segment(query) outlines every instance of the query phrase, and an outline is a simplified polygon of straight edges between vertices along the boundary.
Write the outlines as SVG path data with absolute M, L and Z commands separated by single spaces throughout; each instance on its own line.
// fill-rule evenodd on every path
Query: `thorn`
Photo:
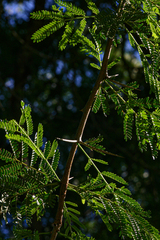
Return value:
M 119 76 L 119 74 L 114 74 L 116 75 L 108 76 L 107 77 L 108 79 L 113 78 Z
M 71 177 L 70 176 L 69 181 L 74 178 L 75 177 Z
M 79 142 L 77 140 L 73 140 L 60 138 L 57 137 L 56 139 L 66 142 L 75 143 Z

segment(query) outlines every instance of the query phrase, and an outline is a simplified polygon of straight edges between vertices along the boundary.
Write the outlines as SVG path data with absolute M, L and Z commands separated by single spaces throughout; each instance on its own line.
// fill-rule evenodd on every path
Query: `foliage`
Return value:
M 99 62 L 99 66 L 93 63 L 92 62 L 91 66 L 99 69 L 102 63 L 100 56 L 102 52 L 102 44 L 107 37 L 111 38 L 113 34 L 120 34 L 123 28 L 127 29 L 129 39 L 132 46 L 138 49 L 143 65 L 146 82 L 150 84 L 150 89 L 155 95 L 156 100 L 154 101 L 153 112 L 147 110 L 151 108 L 149 104 L 142 105 L 137 103 L 137 101 L 143 101 L 143 99 L 138 99 L 135 93 L 127 85 L 124 89 L 120 88 L 116 91 L 117 86 L 112 81 L 112 79 L 105 80 L 106 85 L 99 88 L 93 107 L 93 112 L 97 113 L 101 105 L 104 115 L 107 115 L 109 111 L 109 104 L 107 99 L 111 99 L 114 103 L 119 114 L 126 115 L 124 119 L 124 125 L 125 139 L 131 139 L 132 134 L 130 128 L 127 129 L 126 122 L 128 118 L 128 110 L 133 111 L 136 121 L 137 140 L 139 141 L 139 146 L 142 151 L 146 149 L 144 142 L 148 143 L 152 151 L 152 156 L 154 159 L 157 155 L 157 150 L 159 145 L 159 141 L 156 136 L 158 135 L 152 132 L 155 128 L 159 131 L 157 126 L 153 126 L 152 122 L 148 126 L 148 132 L 145 132 L 145 126 L 143 126 L 143 134 L 139 135 L 139 128 L 142 119 L 138 117 L 143 111 L 147 111 L 148 117 L 152 118 L 154 114 L 153 113 L 158 106 L 160 93 L 160 87 L 158 79 L 159 75 L 159 37 L 158 32 L 159 26 L 156 20 L 156 14 L 159 13 L 157 2 L 150 4 L 146 1 L 143 1 L 144 6 L 144 12 L 141 11 L 141 6 L 136 2 L 132 6 L 129 4 L 125 4 L 122 20 L 117 19 L 115 11 L 111 12 L 109 8 L 104 11 L 100 12 L 93 3 L 94 9 L 91 8 L 91 1 L 87 1 L 88 7 L 93 10 L 93 16 L 91 16 L 94 20 L 92 27 L 88 29 L 93 39 L 93 42 L 83 34 L 84 30 L 86 27 L 88 16 L 86 16 L 83 10 L 74 6 L 70 3 L 60 1 L 56 1 L 56 3 L 66 8 L 65 12 L 60 9 L 53 7 L 53 16 L 55 26 L 58 26 L 59 24 L 66 23 L 65 30 L 59 43 L 60 50 L 64 50 L 68 43 L 74 46 L 79 43 L 81 51 L 96 58 Z M 43 40 L 51 33 L 49 27 L 46 34 L 46 25 L 35 32 L 32 37 L 33 41 L 38 42 Z M 44 11 L 31 14 L 31 17 L 35 19 L 44 19 Z M 146 21 L 151 25 L 156 24 L 157 33 L 156 38 L 149 35 L 156 35 L 151 26 L 151 28 L 145 25 Z M 114 66 L 120 59 L 116 59 L 108 66 L 108 70 Z M 78 28 L 76 25 L 76 30 L 73 32 L 76 19 L 81 19 Z M 142 49 L 147 48 L 149 52 L 146 57 L 146 55 Z M 141 42 L 140 44 L 135 37 L 137 34 Z M 69 20 L 68 15 L 73 17 L 75 20 Z M 120 94 L 125 94 L 124 99 Z M 152 101 L 148 96 L 148 102 Z M 147 19 L 152 19 L 152 24 L 151 22 Z M 134 15 L 132 12 L 134 9 Z M 57 17 L 54 17 L 55 13 Z
M 68 44 L 72 46 L 78 45 L 80 50 L 90 57 L 95 58 L 96 64 L 91 62 L 91 67 L 95 68 L 101 71 L 103 68 L 103 62 L 101 58 L 103 46 L 108 41 L 113 40 L 114 46 L 116 47 L 122 34 L 127 31 L 129 40 L 132 46 L 137 48 L 141 59 L 144 70 L 145 80 L 150 88 L 150 94 L 154 94 L 155 97 L 140 98 L 137 93 L 139 88 L 138 81 L 130 84 L 122 84 L 115 80 L 117 75 L 109 76 L 108 73 L 120 60 L 120 58 L 116 59 L 106 66 L 106 72 L 97 89 L 92 106 L 92 112 L 97 113 L 101 107 L 105 117 L 110 113 L 110 107 L 113 102 L 116 112 L 123 118 L 124 140 L 132 139 L 133 130 L 135 125 L 138 145 L 141 151 L 146 151 L 149 144 L 153 159 L 157 158 L 160 147 L 160 115 L 159 104 L 160 100 L 159 69 L 159 23 L 157 20 L 157 14 L 159 15 L 160 4 L 156 1 L 143 0 L 141 6 L 141 1 L 113 1 L 113 9 L 108 8 L 104 10 L 100 11 L 91 0 L 86 0 L 88 8 L 92 11 L 92 15 L 88 16 L 84 10 L 69 2 L 59 0 L 55 0 L 56 5 L 53 5 L 52 11 L 44 10 L 32 13 L 31 18 L 38 20 L 48 20 L 49 22 L 34 33 L 31 39 L 35 42 L 40 42 L 56 31 L 65 26 L 59 45 L 59 50 L 64 50 Z M 58 199 L 56 190 L 63 182 L 63 177 L 60 185 L 60 179 L 56 172 L 58 166 L 60 155 L 57 140 L 44 142 L 43 131 L 43 124 L 39 124 L 36 134 L 33 137 L 33 125 L 31 111 L 31 107 L 22 101 L 21 104 L 21 115 L 19 123 L 15 120 L 1 120 L 0 127 L 6 131 L 6 139 L 8 139 L 13 153 L 1 148 L 0 157 L 4 162 L 4 166 L 0 167 L 0 178 L 2 183 L 0 187 L 2 195 L 1 202 L 1 211 L 5 220 L 7 220 L 6 213 L 12 214 L 15 224 L 13 232 L 16 239 L 28 238 L 29 239 L 39 239 L 41 233 L 23 228 L 23 221 L 26 220 L 29 228 L 34 214 L 39 221 L 47 208 L 54 208 Z M 78 186 L 68 183 L 68 191 L 73 191 L 80 196 L 82 203 L 88 205 L 102 220 L 110 232 L 117 227 L 121 238 L 144 239 L 159 239 L 159 231 L 148 222 L 149 214 L 143 210 L 139 204 L 131 196 L 131 192 L 128 190 L 126 181 L 121 177 L 109 171 L 101 171 L 98 166 L 108 164 L 105 160 L 89 157 L 88 150 L 96 151 L 104 155 L 108 154 L 116 156 L 118 155 L 108 152 L 100 143 L 103 139 L 100 135 L 98 138 L 89 139 L 84 142 L 80 139 L 76 139 L 76 145 L 84 154 L 88 160 L 84 168 L 86 172 L 92 167 L 96 170 L 97 174 L 95 178 L 89 174 L 87 180 Z M 73 201 L 65 201 L 63 205 L 63 211 L 64 221 L 59 235 L 69 239 L 89 239 L 82 232 L 85 227 L 80 221 L 79 217 L 80 213 L 77 209 L 78 205 Z M 87 21 L 92 19 L 92 24 L 89 29 Z M 83 146 L 87 147 L 86 151 L 82 146 Z M 146 48 L 148 51 L 146 55 Z

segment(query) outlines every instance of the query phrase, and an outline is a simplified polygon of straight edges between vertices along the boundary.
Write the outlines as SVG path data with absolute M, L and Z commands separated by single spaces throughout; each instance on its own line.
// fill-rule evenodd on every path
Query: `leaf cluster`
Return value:
M 124 179 L 110 172 L 102 171 L 101 173 L 98 169 L 98 173 L 96 179 L 90 176 L 87 181 L 79 186 L 75 186 L 69 185 L 70 188 L 74 188 L 79 194 L 82 200 L 83 205 L 86 202 L 89 207 L 101 218 L 109 231 L 113 230 L 116 225 L 120 232 L 120 237 L 122 238 L 126 237 L 136 239 L 149 239 L 157 239 L 159 236 L 159 231 L 149 224 L 149 222 L 145 219 L 149 217 L 149 213 L 145 212 L 141 207 L 135 200 L 131 198 L 131 194 L 129 190 L 124 186 L 118 187 L 116 183 L 126 184 L 127 184 Z M 117 183 L 110 182 L 112 183 L 107 182 L 111 179 Z M 89 160 L 92 161 L 92 159 Z
M 37 232 L 32 233 L 29 229 L 24 231 L 23 226 L 23 222 L 25 219 L 29 227 L 32 222 L 32 218 L 35 213 L 39 221 L 43 217 L 46 207 L 54 207 L 56 200 L 55 190 L 59 185 L 59 178 L 55 172 L 57 168 L 60 155 L 59 152 L 57 143 L 54 139 L 52 145 L 49 141 L 43 144 L 43 128 L 42 124 L 38 124 L 38 130 L 33 138 L 33 125 L 30 105 L 26 106 L 22 100 L 21 105 L 22 114 L 18 123 L 14 120 L 9 121 L 1 120 L 0 124 L 0 128 L 4 129 L 6 133 L 6 137 L 9 141 L 12 149 L 12 153 L 4 149 L 0 149 L 0 158 L 5 164 L 0 169 L 0 178 L 1 184 L 0 188 L 1 194 L 1 198 L 0 202 L 1 210 L 4 219 L 7 220 L 7 213 L 12 214 L 13 220 L 15 224 L 14 230 L 13 232 L 16 239 L 21 239 L 25 237 L 29 238 L 32 234 L 32 239 L 39 239 Z M 44 150 L 41 149 L 44 144 Z M 22 126 L 26 125 L 26 127 Z

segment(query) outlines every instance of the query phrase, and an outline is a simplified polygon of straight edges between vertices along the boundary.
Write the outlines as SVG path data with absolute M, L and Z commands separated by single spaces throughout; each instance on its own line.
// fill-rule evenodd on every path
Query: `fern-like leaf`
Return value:
M 152 133 L 151 131 L 151 122 L 150 115 L 147 114 L 146 111 L 143 110 L 139 112 L 136 115 L 135 124 L 136 122 L 136 129 L 137 139 L 139 143 L 139 147 L 141 151 L 145 150 L 146 152 L 147 148 L 147 144 L 149 144 L 152 153 L 152 157 L 155 159 L 156 156 L 157 158 L 157 146 L 154 138 L 154 135 L 156 135 L 152 129 Z M 154 118 L 152 118 L 152 121 L 154 125 Z
M 68 205 L 68 204 L 72 206 L 76 207 L 78 206 L 74 203 L 70 202 L 65 202 L 64 209 L 64 214 L 65 220 L 64 225 L 65 231 L 65 235 L 69 235 L 70 234 L 68 233 L 73 231 L 73 228 L 78 235 L 79 232 L 79 234 L 81 233 L 79 229 L 78 230 L 77 226 L 83 229 L 85 228 L 83 224 L 80 222 L 78 217 L 76 216 L 80 214 L 80 212 L 76 209 L 72 207 L 67 207 L 66 204 Z M 73 223 L 77 225 L 75 225 L 71 224 Z
M 44 20 L 42 19 L 46 20 L 55 19 L 60 21 L 63 17 L 62 11 L 61 11 L 58 9 L 52 9 L 55 11 L 57 10 L 58 12 L 49 11 L 45 10 L 38 11 L 36 12 L 30 13 L 30 17 L 33 19 L 38 20 Z M 55 4 L 54 6 L 56 7 Z
M 86 164 L 84 169 L 86 170 L 84 171 L 88 171 L 92 165 L 92 162 L 89 157 L 88 160 L 87 164 Z
M 65 23 L 63 19 L 62 20 L 58 22 L 56 21 L 55 20 L 44 26 L 38 30 L 33 34 L 31 38 L 34 41 L 32 42 L 37 42 L 37 43 L 42 41 L 49 36 L 59 29 L 64 26 Z
M 31 238 L 32 236 L 32 231 L 28 229 L 20 228 L 21 227 L 17 228 L 16 227 L 15 225 L 13 228 L 13 232 L 15 239 L 20 240 L 22 240 L 24 238 Z
M 57 180 L 58 178 L 54 170 L 51 166 L 48 161 L 44 156 L 42 152 L 33 142 L 25 132 L 23 129 L 23 133 L 27 135 L 25 136 L 21 136 L 16 134 L 12 134 L 6 135 L 6 138 L 13 140 L 19 141 L 19 142 L 23 141 L 24 142 L 33 150 L 34 150 L 37 155 L 42 158 L 41 164 L 40 164 L 43 170 L 44 174 L 48 174 L 45 176 L 51 177 L 56 176 Z M 53 143 L 48 157 L 52 157 L 57 147 L 57 143 L 55 140 Z M 22 128 L 21 129 L 22 131 Z
M 55 0 L 55 4 L 56 3 L 60 6 L 62 6 L 66 8 L 68 10 L 66 11 L 73 12 L 71 13 L 77 15 L 81 16 L 85 16 L 85 14 L 84 10 L 83 10 L 80 8 L 76 6 L 69 2 L 67 2 L 60 0 Z
M 36 164 L 38 157 L 38 156 L 35 151 L 35 150 L 32 149 L 31 161 L 30 166 L 34 166 Z M 36 132 L 34 140 L 34 144 L 37 145 L 37 134 Z
M 33 124 L 31 114 L 31 108 L 28 104 L 26 107 L 25 105 L 24 111 L 23 109 L 25 116 L 27 128 L 27 133 L 29 136 L 32 135 L 33 131 Z
M 100 70 L 102 68 L 100 66 L 94 63 L 90 63 L 91 66 L 96 69 Z
M 151 91 L 154 93 L 155 93 L 156 98 L 160 103 L 160 84 L 158 80 L 158 74 L 159 56 L 159 49 L 157 52 L 155 43 L 151 42 L 147 37 L 147 40 L 145 36 L 143 33 L 139 33 L 140 38 L 145 47 L 146 47 L 149 49 L 150 55 L 152 61 L 150 65 L 148 62 L 147 57 L 144 53 L 141 46 L 138 43 L 132 33 L 127 30 L 129 35 L 129 39 L 132 46 L 135 44 L 136 45 L 141 58 L 142 64 L 144 68 L 144 73 L 146 82 L 150 84 Z
M 55 172 L 58 166 L 60 155 L 59 151 L 60 150 L 56 149 L 54 155 L 52 159 L 52 161 L 51 165 L 54 170 Z
M 108 162 L 105 161 L 100 159 L 96 159 L 92 158 L 92 161 L 98 162 L 102 164 L 108 165 Z
M 86 0 L 88 8 L 95 14 L 97 14 L 95 15 L 99 14 L 99 10 L 96 5 L 92 0 Z
M 67 44 L 69 41 L 71 35 L 74 28 L 74 21 L 70 21 L 70 22 L 66 24 L 64 33 L 63 33 L 61 41 L 59 42 L 59 46 L 60 50 L 64 50 L 66 48 Z
M 109 64 L 108 65 L 107 69 L 109 70 L 110 69 L 115 65 L 121 60 L 121 57 L 118 57 L 118 58 Z
M 43 125 L 39 123 L 38 127 L 37 136 L 37 146 L 38 148 L 42 147 L 43 143 Z
M 54 155 L 58 146 L 58 144 L 56 140 L 54 140 L 51 147 L 50 151 L 48 155 L 48 158 L 52 158 Z
M 104 223 L 107 227 L 107 228 L 110 232 L 114 229 L 113 228 L 109 221 L 109 217 L 103 214 L 99 211 L 98 212 L 99 217 L 100 216 Z
M 22 162 L 26 161 L 26 159 L 27 159 L 29 154 L 28 149 L 29 151 L 28 145 L 26 143 L 22 142 L 22 153 L 21 151 L 22 155 L 21 153 L 22 157 L 21 155 Z
M 104 93 L 101 93 L 100 96 L 101 103 L 104 116 L 107 117 L 108 112 L 109 114 L 109 109 L 108 102 L 107 101 Z
M 14 156 L 14 157 L 18 159 L 20 155 L 20 145 L 16 140 L 8 138 L 9 142 L 13 152 Z M 9 134 L 6 130 L 6 139 L 9 135 Z
M 128 109 L 125 115 L 124 120 L 124 125 L 123 123 L 124 131 L 124 138 L 127 142 L 128 138 L 130 140 L 132 137 L 133 119 L 134 121 L 134 110 L 132 109 Z
M 15 162 L 11 164 L 8 164 L 0 168 L 0 172 L 1 176 L 4 175 L 5 175 L 10 178 L 12 176 L 14 177 L 20 174 L 18 173 L 20 172 L 22 168 L 22 164 L 18 163 L 19 162 Z
M 26 121 L 25 116 L 24 110 L 25 106 L 24 108 L 25 104 L 22 100 L 21 102 L 21 111 L 22 113 L 19 121 L 19 125 L 24 125 L 25 121 Z
M 126 181 L 121 177 L 116 175 L 117 174 L 115 174 L 111 172 L 108 172 L 104 171 L 101 173 L 105 176 L 115 180 L 116 181 L 122 184 L 127 185 Z
M 0 149 L 0 159 L 6 162 L 6 163 L 11 162 L 13 162 L 14 161 L 13 154 L 8 151 L 4 149 Z
M 99 62 L 99 51 L 97 50 L 95 45 L 91 40 L 84 36 L 81 36 L 81 38 L 79 38 L 79 42 L 83 45 L 80 47 L 80 49 L 83 53 L 84 51 L 87 56 L 91 55 L 97 59 Z
M 94 113 L 97 113 L 101 106 L 101 99 L 100 98 L 101 90 L 100 87 L 97 93 L 96 98 L 93 105 L 92 110 Z
M 71 45 L 76 46 L 74 45 L 78 45 L 77 44 L 82 42 L 82 35 L 86 26 L 86 22 L 87 23 L 84 17 L 80 22 L 79 25 L 79 27 L 78 27 L 73 35 L 69 41 Z
M 47 160 L 50 152 L 51 146 L 51 145 L 50 141 L 49 141 L 45 143 L 44 151 L 44 155 Z
M 15 124 L 14 120 L 6 121 L 8 120 L 0 120 L 0 128 L 3 129 L 8 132 L 14 132 L 18 131 L 18 128 Z

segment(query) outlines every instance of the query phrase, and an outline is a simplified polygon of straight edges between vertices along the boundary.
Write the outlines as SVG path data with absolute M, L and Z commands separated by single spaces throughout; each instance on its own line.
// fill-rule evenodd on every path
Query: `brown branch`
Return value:
M 80 122 L 78 127 L 75 139 L 79 142 L 83 141 L 82 140 L 82 137 L 87 120 L 93 103 L 98 90 L 101 83 L 104 80 L 106 76 L 106 72 L 107 68 L 113 41 L 113 39 L 108 39 L 107 45 L 106 47 L 102 65 L 99 75 L 94 87 L 86 104 L 83 110 L 83 114 Z M 51 240 L 55 240 L 60 229 L 62 224 L 63 214 L 63 210 L 64 202 L 66 195 L 69 179 L 71 169 L 73 161 L 77 148 L 77 143 L 73 143 L 71 149 L 66 165 L 65 170 L 63 177 L 61 181 L 61 184 L 59 196 L 59 203 L 54 223 L 54 228 L 52 233 Z
M 94 87 L 93 88 L 88 100 L 83 110 L 83 114 L 78 127 L 75 139 L 77 142 L 81 142 L 85 126 L 89 115 L 91 110 L 92 105 L 96 96 L 98 90 L 101 83 L 108 75 L 107 69 L 108 65 L 108 61 L 110 56 L 111 51 L 113 42 L 113 38 L 108 38 L 108 39 L 104 55 L 101 69 L 98 77 Z M 64 200 L 66 196 L 68 184 L 69 182 L 70 172 L 77 148 L 77 143 L 73 143 L 70 152 L 66 165 L 63 177 L 62 177 L 59 196 L 59 202 L 57 211 L 54 223 L 54 228 L 51 236 L 51 240 L 55 240 L 60 229 L 62 225 Z M 117 15 L 117 19 L 121 17 L 125 3 L 125 0 L 122 0 L 119 5 L 118 8 Z

